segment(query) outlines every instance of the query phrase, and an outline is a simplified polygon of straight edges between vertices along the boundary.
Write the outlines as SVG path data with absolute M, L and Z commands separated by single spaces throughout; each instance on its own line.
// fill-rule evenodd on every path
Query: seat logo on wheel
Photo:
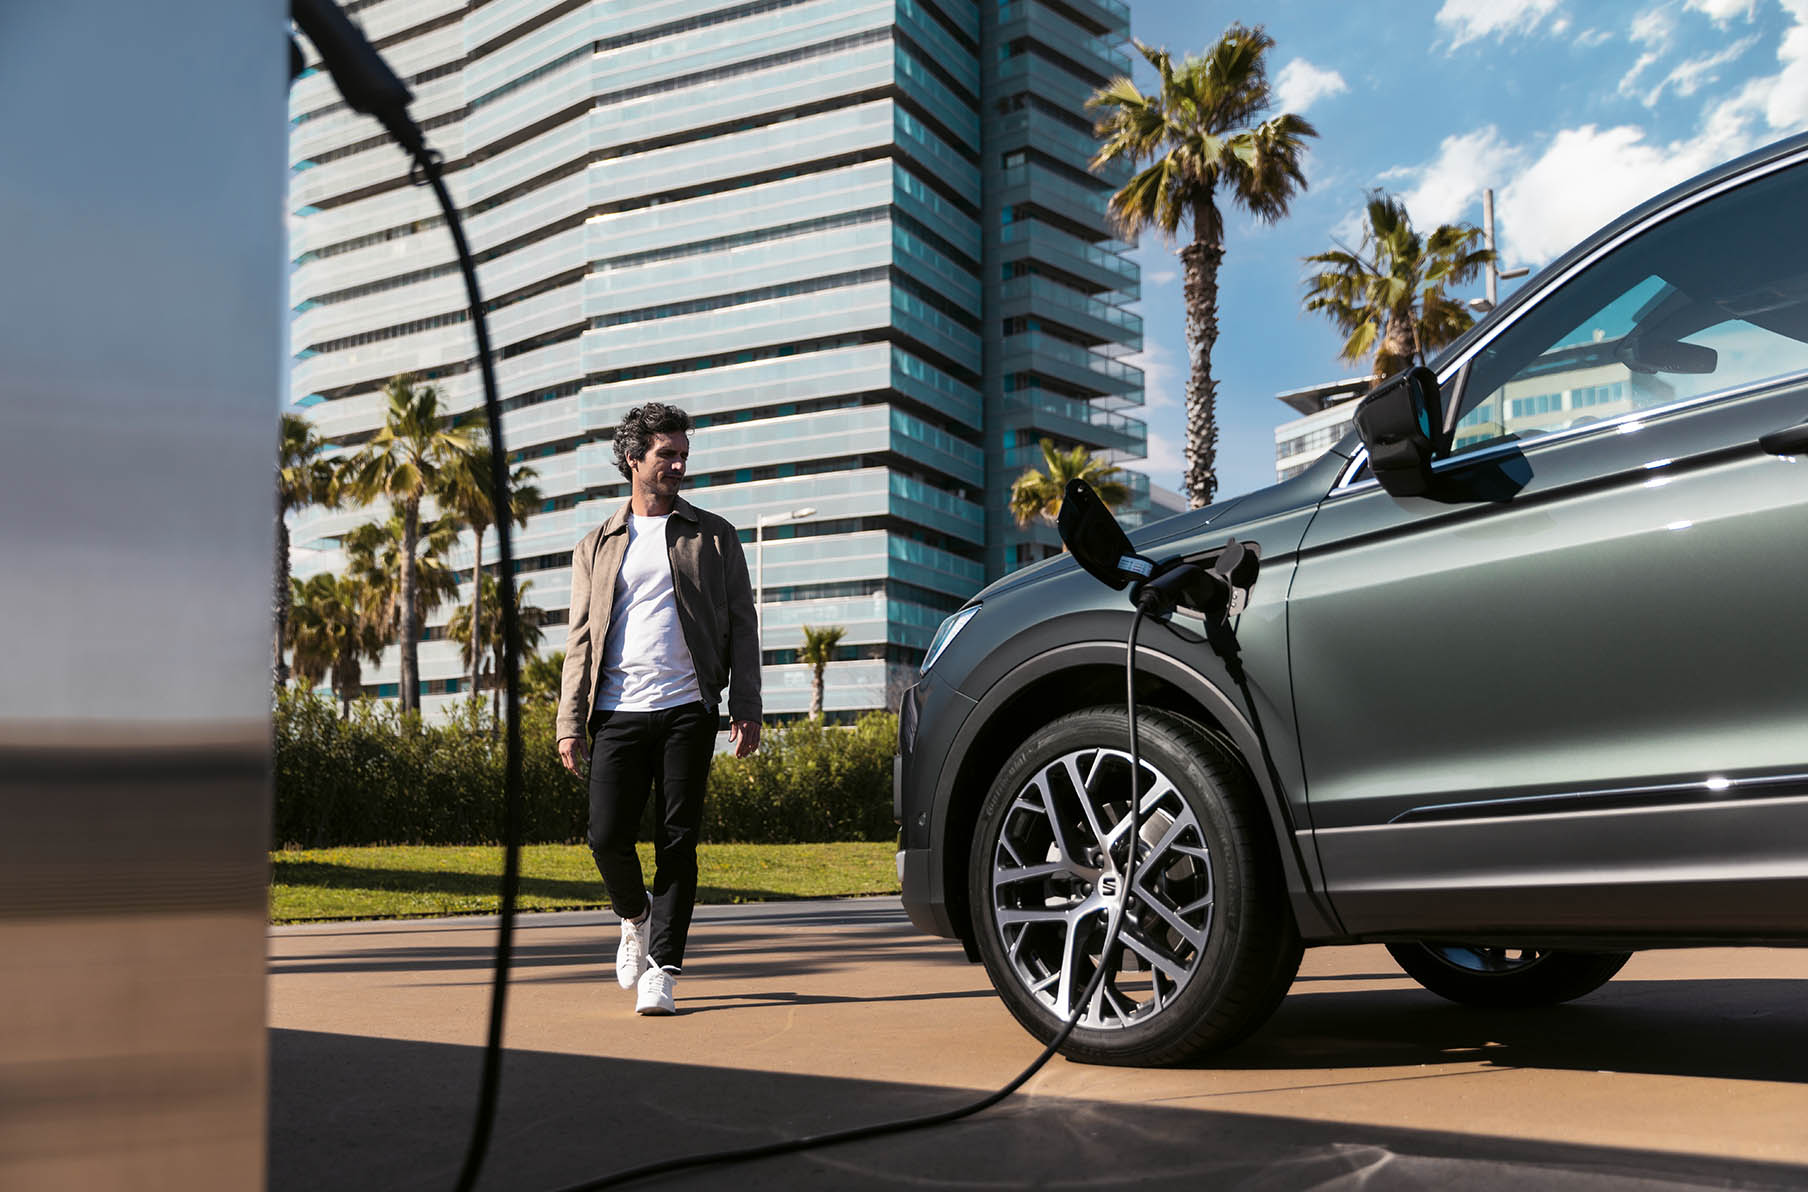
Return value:
M 1098 888 L 1101 894 L 1106 897 L 1115 897 L 1118 893 L 1118 880 L 1116 876 L 1107 874 L 1100 877 Z

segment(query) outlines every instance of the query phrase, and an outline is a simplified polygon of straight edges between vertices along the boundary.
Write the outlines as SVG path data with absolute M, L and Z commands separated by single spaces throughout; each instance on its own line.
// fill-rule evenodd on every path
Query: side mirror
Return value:
M 1110 511 L 1086 481 L 1075 479 L 1066 484 L 1056 524 L 1065 547 L 1082 568 L 1114 590 L 1122 590 L 1133 580 L 1147 577 L 1153 570 L 1152 563 L 1134 553 L 1127 536 Z
M 1414 367 L 1383 380 L 1359 404 L 1354 415 L 1354 424 L 1369 453 L 1369 466 L 1384 490 L 1395 497 L 1420 496 L 1431 490 L 1433 479 L 1431 464 L 1442 438 L 1440 393 L 1436 376 L 1426 367 Z

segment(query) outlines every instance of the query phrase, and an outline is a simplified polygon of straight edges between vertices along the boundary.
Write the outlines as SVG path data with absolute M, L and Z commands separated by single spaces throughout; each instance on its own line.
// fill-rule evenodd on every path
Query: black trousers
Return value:
M 696 850 L 717 725 L 714 707 L 697 702 L 653 712 L 597 711 L 591 716 L 592 743 L 589 774 L 590 818 L 588 841 L 613 910 L 624 919 L 638 919 L 647 907 L 647 888 L 635 847 L 637 831 L 649 793 L 655 797 L 655 875 L 650 888 L 652 911 L 649 957 L 656 965 L 681 967 L 698 884 Z

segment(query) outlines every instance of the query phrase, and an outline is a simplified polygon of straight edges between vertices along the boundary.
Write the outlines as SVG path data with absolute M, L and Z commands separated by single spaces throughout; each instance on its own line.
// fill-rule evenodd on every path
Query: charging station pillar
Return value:
M 0 9 L 0 377 L 0 1186 L 9 1189 L 255 1189 L 265 1186 L 266 1083 L 265 999 L 275 452 L 285 370 L 286 5 L 278 0 L 172 0 L 168 3 L 8 0 Z

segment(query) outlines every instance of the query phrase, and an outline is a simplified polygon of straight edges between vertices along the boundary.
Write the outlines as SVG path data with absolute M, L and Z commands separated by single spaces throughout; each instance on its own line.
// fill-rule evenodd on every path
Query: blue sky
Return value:
M 1368 188 L 1382 186 L 1404 198 L 1417 226 L 1481 221 L 1481 190 L 1493 186 L 1503 264 L 1538 266 L 1636 202 L 1744 151 L 1808 128 L 1808 0 L 1671 0 L 1661 3 L 1602 0 L 1271 0 L 1242 7 L 1191 0 L 1131 0 L 1133 36 L 1179 55 L 1201 50 L 1233 22 L 1261 23 L 1277 41 L 1268 63 L 1284 109 L 1301 113 L 1320 130 L 1305 161 L 1309 187 L 1281 223 L 1261 226 L 1242 213 L 1231 215 L 1220 282 L 1221 328 L 1212 366 L 1219 383 L 1219 496 L 1233 495 L 1274 483 L 1273 428 L 1295 416 L 1274 394 L 1368 371 L 1337 358 L 1341 339 L 1327 320 L 1301 311 L 1303 258 L 1349 232 Z M 1136 252 L 1143 271 L 1144 354 L 1151 452 L 1146 469 L 1157 484 L 1179 489 L 1186 357 L 1177 248 L 1147 235 Z M 1152 91 L 1155 75 L 1137 55 L 1139 85 Z

